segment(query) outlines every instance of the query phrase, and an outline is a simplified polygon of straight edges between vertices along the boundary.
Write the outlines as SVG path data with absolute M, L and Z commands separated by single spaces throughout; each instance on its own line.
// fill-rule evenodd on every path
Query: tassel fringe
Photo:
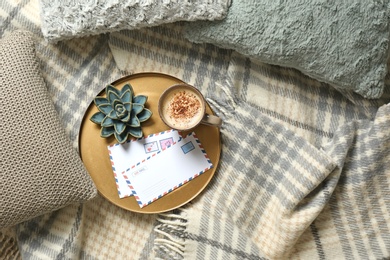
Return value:
M 154 250 L 156 259 L 184 259 L 185 243 L 185 231 L 187 227 L 187 221 L 186 212 L 182 209 L 177 209 L 173 213 L 163 214 L 159 214 L 157 219 L 158 223 L 154 229 L 156 233 L 156 238 L 154 242 Z

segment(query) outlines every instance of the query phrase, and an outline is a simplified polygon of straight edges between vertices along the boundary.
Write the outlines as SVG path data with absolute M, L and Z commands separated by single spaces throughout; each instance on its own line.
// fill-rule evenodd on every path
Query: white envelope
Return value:
M 131 166 L 150 156 L 180 140 L 182 138 L 177 130 L 168 130 L 160 133 L 152 134 L 144 138 L 130 140 L 123 144 L 116 144 L 108 146 L 108 149 L 116 183 L 119 197 L 122 198 L 132 196 L 131 190 L 128 186 L 122 174 L 124 172 Z
M 129 187 L 132 191 L 140 207 L 142 208 L 195 178 L 213 167 L 213 165 L 195 134 L 196 133 L 192 133 L 167 149 L 158 152 L 154 155 L 149 157 L 145 160 L 136 164 L 124 172 L 123 175 Z

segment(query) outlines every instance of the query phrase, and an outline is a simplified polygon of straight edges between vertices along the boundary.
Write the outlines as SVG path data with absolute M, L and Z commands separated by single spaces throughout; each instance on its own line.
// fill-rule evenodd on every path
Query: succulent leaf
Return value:
M 127 117 L 130 113 L 123 107 L 123 109 L 121 110 L 117 110 L 116 112 L 118 119 L 122 121 L 123 123 L 123 120 L 122 119 Z
M 111 118 L 107 116 L 102 120 L 101 125 L 103 127 L 109 127 L 114 126 L 114 120 Z
M 113 119 L 118 119 L 117 114 L 116 116 L 116 112 L 114 109 L 110 111 L 111 112 L 107 114 L 107 116 Z
M 130 90 L 123 92 L 121 96 L 120 95 L 120 99 L 124 102 L 131 102 L 132 100 L 132 94 L 131 90 Z
M 94 100 L 95 105 L 98 106 L 102 105 L 103 104 L 110 104 L 110 102 L 106 99 L 108 98 L 100 97 L 95 97 Z
M 100 136 L 106 138 L 110 136 L 115 133 L 115 131 L 114 127 L 102 127 L 101 129 Z
M 121 121 L 116 121 L 115 125 L 114 123 L 115 132 L 119 134 L 122 134 L 126 128 L 126 124 Z
M 137 116 L 137 118 L 138 118 L 140 122 L 144 122 L 149 119 L 152 115 L 152 113 L 149 109 L 145 108 L 144 109 L 144 110 L 140 112 Z
M 111 104 L 102 104 L 98 106 L 97 105 L 98 110 L 103 113 L 107 115 L 108 114 L 114 109 L 112 108 Z
M 133 103 L 131 112 L 135 114 L 133 115 L 136 115 L 140 113 L 144 108 L 144 106 L 140 104 L 134 103 Z
M 129 128 L 128 131 L 129 134 L 137 138 L 141 138 L 143 135 L 143 133 L 141 127 L 131 127 L 133 128 Z
M 110 104 L 112 105 L 116 100 L 120 101 L 121 100 L 119 96 L 113 91 L 108 91 L 107 95 L 108 95 L 107 97 Z
M 137 103 L 143 105 L 145 104 L 148 98 L 147 96 L 143 95 L 137 95 L 139 96 L 135 96 L 133 99 L 133 103 Z
M 127 102 L 123 103 L 126 108 L 127 111 L 131 111 L 132 109 L 132 103 L 130 102 Z
M 120 95 L 120 91 L 115 88 L 115 87 L 111 85 L 107 85 L 106 88 L 106 96 L 109 97 L 109 93 L 107 93 L 111 91 L 114 92 L 118 97 L 119 99 Z
M 103 113 L 99 111 L 100 112 L 97 112 L 89 119 L 93 122 L 97 124 L 101 124 L 101 123 L 105 117 L 105 113 L 104 115 Z
M 121 119 L 122 122 L 127 123 L 130 121 L 131 117 L 131 113 L 127 113 L 127 116 Z
M 111 103 L 112 106 L 115 110 L 115 107 L 119 104 L 123 104 L 123 102 L 119 99 L 114 99 Z
M 140 126 L 140 122 L 138 118 L 136 117 L 138 116 L 133 116 L 135 117 L 131 117 L 130 122 L 130 126 L 133 127 L 138 127 Z
M 133 101 L 131 99 L 134 95 L 133 89 L 131 85 L 129 83 L 125 84 L 122 88 L 120 92 L 120 95 L 118 95 L 122 98 L 123 95 L 128 95 L 125 93 L 130 93 L 130 97 L 129 97 L 130 99 L 126 101 L 129 102 Z
M 126 92 L 121 96 L 121 100 L 124 102 L 131 102 L 131 94 L 130 92 Z
M 118 142 L 122 144 L 122 143 L 126 142 L 128 134 L 129 133 L 125 132 L 121 134 L 120 134 L 116 132 L 114 134 L 116 139 L 117 139 Z

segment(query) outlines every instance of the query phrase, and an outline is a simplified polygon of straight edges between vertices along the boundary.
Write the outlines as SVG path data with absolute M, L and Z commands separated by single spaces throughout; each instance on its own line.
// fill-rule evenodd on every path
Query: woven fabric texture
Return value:
M 6 234 L 4 233 L 8 231 L 6 230 L 5 230 L 0 233 L 0 259 L 7 259 L 17 260 L 22 259 L 21 256 L 20 252 L 16 244 L 16 239 L 15 234 Z
M 221 130 L 222 152 L 218 170 L 207 188 L 191 203 L 180 209 L 164 214 L 139 214 L 119 208 L 101 196 L 82 204 L 74 204 L 15 226 L 16 241 L 8 232 L 1 231 L 0 241 L 4 241 L 1 251 L 14 252 L 15 240 L 23 259 L 155 259 L 154 254 L 162 255 L 160 259 L 174 259 L 171 254 L 176 253 L 178 259 L 259 259 L 266 254 L 272 255 L 287 253 L 285 259 L 389 259 L 390 206 L 388 165 L 389 159 L 388 136 L 389 108 L 383 105 L 390 103 L 390 76 L 386 78 L 386 87 L 381 99 L 367 100 L 349 90 L 341 92 L 330 86 L 312 79 L 293 69 L 265 64 L 233 51 L 218 48 L 209 44 L 192 44 L 183 37 L 181 23 L 117 32 L 106 35 L 79 38 L 52 44 L 46 42 L 42 35 L 38 9 L 38 0 L 17 1 L 5 0 L 0 3 L 0 33 L 5 35 L 18 29 L 26 29 L 34 33 L 37 40 L 37 55 L 42 65 L 42 73 L 59 115 L 73 144 L 77 147 L 77 136 L 84 113 L 92 100 L 107 84 L 122 76 L 116 65 L 128 72 L 151 71 L 168 73 L 200 88 L 214 110 L 226 120 Z M 313 182 L 296 181 L 296 177 L 309 175 L 306 169 L 284 176 L 281 169 L 291 162 L 300 162 L 305 151 L 312 156 L 326 153 L 338 166 L 345 161 L 341 174 L 335 189 L 325 181 L 318 185 L 314 192 L 305 197 L 307 204 L 301 203 L 295 210 L 287 211 L 282 202 L 293 202 L 321 178 L 313 178 Z M 296 229 L 281 239 L 292 242 L 281 246 L 278 250 L 263 252 L 259 241 L 271 240 L 276 232 L 270 232 L 268 236 L 257 236 L 261 221 L 273 218 L 269 216 L 279 216 L 263 226 L 269 230 L 279 227 Z M 278 209 L 295 213 L 301 210 L 307 213 L 302 222 L 286 225 Z M 275 156 L 264 158 L 271 162 L 267 164 L 261 156 L 268 152 L 262 148 L 264 140 L 271 144 L 266 147 L 275 152 Z M 303 224 L 309 224 L 308 217 L 318 216 L 301 234 Z M 232 97 L 221 93 L 222 89 L 238 93 Z M 281 162 L 284 158 L 287 164 L 273 164 L 272 160 Z M 266 204 L 278 207 L 261 210 Z M 270 129 L 263 123 L 263 119 L 272 124 Z M 285 132 L 291 140 L 282 140 Z M 266 202 L 271 194 L 273 203 Z M 285 186 L 277 181 L 281 177 Z M 288 197 L 288 201 L 279 198 Z M 320 198 L 313 204 L 314 198 Z
M 137 29 L 141 27 L 153 26 L 178 21 L 211 20 L 221 19 L 225 17 L 231 0 L 210 0 L 178 1 L 174 0 L 162 1 L 129 0 L 123 1 L 117 1 L 113 0 L 105 1 L 97 0 L 80 1 L 68 0 L 64 1 L 58 0 L 41 0 L 42 31 L 46 39 L 56 41 L 65 39 L 128 29 Z
M 305 140 L 259 112 L 247 103 L 234 98 L 228 107 L 226 101 L 218 100 L 221 105 L 219 111 L 225 120 L 221 131 L 223 135 L 223 151 L 219 171 L 214 180 L 203 196 L 197 198 L 183 209 L 175 214 L 166 214 L 158 218 L 160 222 L 156 229 L 159 233 L 157 251 L 162 260 L 176 257 L 184 259 L 378 259 L 389 254 L 387 244 L 389 238 L 388 215 L 382 211 L 390 194 L 387 170 L 390 166 L 390 105 L 383 105 L 378 111 L 374 120 L 357 120 L 341 126 L 334 133 L 333 138 L 320 149 L 316 149 Z
M 200 88 L 214 109 L 224 120 L 221 130 L 223 147 L 218 171 L 205 191 L 191 203 L 180 210 L 157 216 L 160 224 L 156 228 L 155 248 L 160 259 L 241 259 L 316 259 L 363 259 L 388 257 L 388 212 L 386 208 L 389 202 L 388 158 L 389 154 L 388 138 L 390 117 L 384 117 L 388 108 L 390 88 L 386 88 L 381 100 L 369 100 L 351 91 L 340 93 L 332 87 L 308 77 L 296 70 L 265 64 L 237 53 L 204 44 L 189 45 L 182 37 L 180 26 L 168 26 L 137 31 L 123 31 L 110 34 L 110 46 L 119 67 L 128 72 L 148 71 L 153 70 L 173 74 Z M 381 179 L 380 185 L 375 178 Z M 373 124 L 377 130 L 372 131 Z
M 14 32 L 0 41 L 0 70 L 1 84 L 0 89 L 2 94 L 0 98 L 1 106 L 1 116 L 0 133 L 1 137 L 0 200 L 0 228 L 11 226 L 39 215 L 56 210 L 73 203 L 86 201 L 96 196 L 97 192 L 77 153 L 66 134 L 57 114 L 40 72 L 40 66 L 35 55 L 35 44 L 31 34 L 26 32 Z

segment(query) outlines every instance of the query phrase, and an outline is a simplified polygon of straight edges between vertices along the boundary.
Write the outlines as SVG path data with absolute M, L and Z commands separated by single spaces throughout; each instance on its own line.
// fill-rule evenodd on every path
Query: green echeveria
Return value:
M 111 85 L 108 85 L 105 90 L 106 94 L 106 97 L 102 97 L 98 96 L 93 100 L 99 111 L 92 116 L 90 120 L 95 123 L 101 125 L 101 137 L 108 137 L 114 134 L 115 137 L 119 143 L 124 143 L 130 135 L 136 138 L 142 137 L 143 133 L 141 127 L 141 123 L 145 121 L 151 117 L 152 113 L 150 110 L 144 107 L 148 97 L 143 95 L 134 96 L 133 87 L 129 84 L 125 84 L 120 91 Z

